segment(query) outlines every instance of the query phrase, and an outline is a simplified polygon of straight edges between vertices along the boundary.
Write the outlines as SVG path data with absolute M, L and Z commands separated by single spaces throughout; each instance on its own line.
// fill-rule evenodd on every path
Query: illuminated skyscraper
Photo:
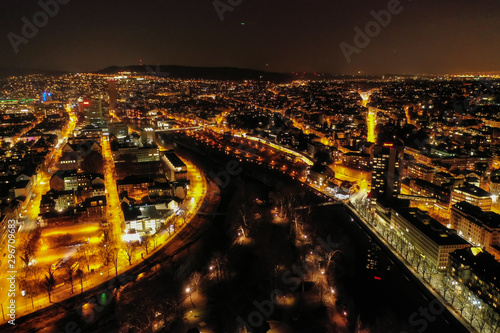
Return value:
M 392 142 L 374 146 L 372 153 L 372 164 L 373 166 L 371 188 L 371 198 L 375 199 L 378 198 L 391 199 L 397 197 L 400 193 L 404 151 L 404 144 L 397 142 Z

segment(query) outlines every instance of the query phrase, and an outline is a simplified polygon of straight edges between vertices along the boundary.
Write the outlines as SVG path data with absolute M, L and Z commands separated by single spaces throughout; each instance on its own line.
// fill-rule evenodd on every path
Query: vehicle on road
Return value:
M 64 262 L 64 260 L 63 259 L 59 259 L 57 262 L 53 263 L 51 267 L 53 269 L 51 270 L 56 270 L 61 267 Z

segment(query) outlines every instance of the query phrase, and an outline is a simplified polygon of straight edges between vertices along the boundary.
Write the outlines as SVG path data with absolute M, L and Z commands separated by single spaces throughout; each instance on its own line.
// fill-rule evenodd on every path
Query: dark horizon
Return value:
M 99 73 L 114 67 L 121 68 L 139 67 L 150 68 L 153 73 L 158 66 L 163 67 L 181 67 L 197 69 L 209 69 L 224 68 L 238 70 L 261 72 L 265 72 L 273 74 L 287 75 L 296 74 L 294 73 L 311 75 L 316 74 L 321 74 L 334 77 L 338 76 L 363 77 L 367 77 L 374 76 L 378 77 L 383 76 L 443 76 L 447 75 L 454 76 L 467 76 L 471 75 L 478 76 L 500 76 L 500 70 L 482 71 L 469 71 L 449 73 L 440 72 L 430 73 L 393 72 L 373 73 L 345 73 L 323 72 L 314 72 L 292 71 L 287 72 L 281 71 L 274 71 L 263 69 L 245 67 L 229 66 L 222 65 L 206 66 L 175 64 L 141 64 L 118 65 L 111 64 L 101 68 L 92 69 L 87 71 L 68 70 L 53 68 L 37 68 L 28 66 L 10 67 L 0 67 L 0 73 L 3 71 L 11 71 L 15 73 L 22 71 L 32 74 L 61 73 L 67 74 L 88 73 Z M 16 74 L 12 74 L 11 76 L 16 76 Z M 27 74 L 18 74 L 22 76 Z
M 447 0 L 436 3 L 426 0 L 411 2 L 407 0 L 336 2 L 319 1 L 315 4 L 304 2 L 289 3 L 282 0 L 271 3 L 260 1 L 232 1 L 232 6 L 226 1 L 209 1 L 202 3 L 193 0 L 180 2 L 162 2 L 155 0 L 145 3 L 126 0 L 116 4 L 99 2 L 94 0 L 83 2 L 60 0 L 54 8 L 52 0 L 43 0 L 40 3 L 51 3 L 45 17 L 39 2 L 21 3 L 10 0 L 4 3 L 0 25 L 5 36 L 0 40 L 0 68 L 18 67 L 79 72 L 95 71 L 111 66 L 124 66 L 144 64 L 173 64 L 184 66 L 246 68 L 280 73 L 301 72 L 315 73 L 376 75 L 389 73 L 428 74 L 454 74 L 500 72 L 497 56 L 500 52 L 500 45 L 494 41 L 500 40 L 500 3 L 488 0 L 477 3 Z M 387 11 L 390 6 L 393 12 L 388 19 L 382 15 L 377 27 L 373 25 L 370 40 L 355 44 L 356 26 L 365 32 L 366 25 L 375 20 L 373 13 Z M 36 14 L 39 23 L 38 32 L 28 35 L 22 33 L 26 20 L 33 24 Z M 341 49 L 342 42 L 358 49 L 347 57 Z M 227 11 L 215 10 L 215 3 L 225 7 Z

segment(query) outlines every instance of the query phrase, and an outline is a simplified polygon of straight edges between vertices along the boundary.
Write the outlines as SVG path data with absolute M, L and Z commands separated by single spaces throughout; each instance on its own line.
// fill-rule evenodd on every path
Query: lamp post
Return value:
M 187 286 L 186 291 L 189 295 L 190 299 L 191 302 L 193 307 L 195 307 L 195 306 L 192 300 L 192 294 L 191 289 L 192 288 L 188 287 Z

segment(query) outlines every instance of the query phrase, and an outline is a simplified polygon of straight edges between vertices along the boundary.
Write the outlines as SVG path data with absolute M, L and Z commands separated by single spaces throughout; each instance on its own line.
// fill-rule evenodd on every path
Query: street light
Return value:
M 187 286 L 186 291 L 189 295 L 190 299 L 191 302 L 193 307 L 195 307 L 195 306 L 192 300 L 192 295 L 190 287 L 188 287 Z

